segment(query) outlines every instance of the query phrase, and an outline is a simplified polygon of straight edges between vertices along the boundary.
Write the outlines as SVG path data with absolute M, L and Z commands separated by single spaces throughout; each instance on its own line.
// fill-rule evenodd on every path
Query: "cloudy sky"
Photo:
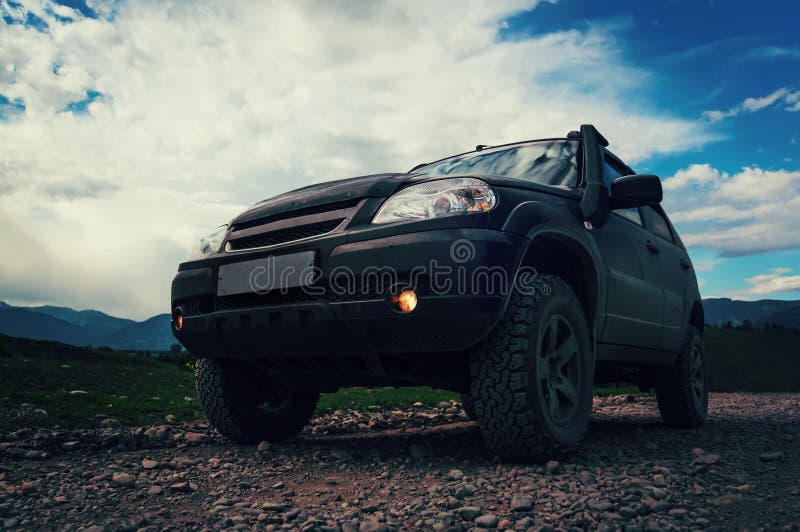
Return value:
M 796 26 L 800 9 L 791 2 L 671 1 L 576 1 L 302 1 L 206 2 L 0 0 L 0 250 L 0 299 L 17 304 L 54 303 L 141 319 L 168 310 L 170 278 L 197 238 L 260 199 L 313 182 L 383 171 L 398 171 L 472 146 L 563 134 L 583 123 L 595 123 L 611 141 L 613 149 L 640 171 L 664 177 L 665 205 L 690 249 L 706 296 L 800 299 L 800 47 Z

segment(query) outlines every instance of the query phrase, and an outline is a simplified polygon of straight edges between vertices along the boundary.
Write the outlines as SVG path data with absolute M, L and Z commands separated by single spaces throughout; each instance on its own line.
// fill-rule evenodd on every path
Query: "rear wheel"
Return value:
M 683 348 L 674 367 L 659 372 L 656 381 L 656 392 L 657 400 L 662 419 L 667 425 L 684 428 L 691 428 L 703 426 L 707 415 L 709 387 L 708 364 L 702 338 L 698 330 L 693 326 L 689 326 Z
M 539 276 L 532 285 L 532 295 L 513 293 L 505 316 L 483 344 L 473 354 L 471 364 L 472 386 L 471 393 L 479 426 L 488 444 L 501 458 L 514 461 L 543 461 L 572 452 L 582 439 L 588 426 L 591 411 L 594 366 L 592 347 L 587 324 L 580 303 L 571 288 L 560 278 L 553 276 Z
M 257 443 L 261 441 L 275 442 L 287 439 L 299 432 L 310 418 L 319 398 L 319 391 L 308 388 L 290 387 L 275 377 L 257 371 L 240 361 L 224 359 L 202 359 L 197 362 L 195 374 L 196 378 L 196 389 L 201 407 L 210 422 L 223 436 L 240 443 Z

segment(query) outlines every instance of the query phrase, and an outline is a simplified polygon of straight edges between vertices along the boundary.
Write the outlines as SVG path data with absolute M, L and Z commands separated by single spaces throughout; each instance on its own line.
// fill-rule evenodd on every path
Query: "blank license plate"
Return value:
M 222 296 L 250 293 L 263 293 L 271 290 L 307 286 L 313 283 L 316 279 L 314 271 L 315 259 L 315 251 L 307 251 L 298 253 L 265 257 L 252 260 L 221 265 L 219 269 L 217 295 Z

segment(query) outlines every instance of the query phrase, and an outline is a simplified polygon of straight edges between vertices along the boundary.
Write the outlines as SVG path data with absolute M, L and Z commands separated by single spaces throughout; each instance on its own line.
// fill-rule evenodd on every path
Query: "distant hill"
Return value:
M 166 314 L 155 316 L 142 322 L 111 316 L 96 310 L 87 310 L 79 311 L 66 307 L 45 306 L 33 307 L 13 307 L 0 300 L 0 334 L 40 340 L 50 340 L 78 346 L 106 346 L 122 350 L 167 351 L 175 341 L 170 328 L 170 316 Z
M 97 345 L 105 345 L 117 349 L 142 350 L 168 350 L 172 344 L 178 342 L 173 337 L 170 326 L 171 316 L 167 314 L 162 314 L 150 318 L 142 322 L 133 322 L 128 326 L 107 336 L 99 341 Z
M 87 332 L 80 327 L 45 314 L 30 311 L 22 308 L 10 307 L 6 305 L 0 309 L 0 333 L 15 336 L 40 340 L 49 340 L 76 345 L 87 345 Z
M 102 312 L 95 310 L 88 310 L 78 311 L 68 307 L 46 306 L 41 306 L 37 307 L 31 307 L 29 310 L 50 315 L 54 317 L 81 327 L 89 326 L 99 331 L 104 330 L 111 332 L 116 331 L 137 323 L 133 320 L 110 316 Z
M 734 300 L 727 298 L 711 298 L 703 300 L 706 323 L 718 326 L 728 321 L 737 326 L 747 319 L 755 325 L 760 325 L 765 322 L 781 324 L 786 327 L 800 328 L 800 301 L 766 300 L 748 301 Z

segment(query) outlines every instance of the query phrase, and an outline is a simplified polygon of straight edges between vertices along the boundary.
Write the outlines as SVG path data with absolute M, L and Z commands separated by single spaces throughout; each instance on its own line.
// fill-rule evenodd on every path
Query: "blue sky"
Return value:
M 701 117 L 709 110 L 730 111 L 747 99 L 766 97 L 783 88 L 792 91 L 800 91 L 800 40 L 796 25 L 800 14 L 800 4 L 786 1 L 654 1 L 616 0 L 594 1 L 563 0 L 553 4 L 542 4 L 532 11 L 511 18 L 503 37 L 510 39 L 562 30 L 610 27 L 630 64 L 642 66 L 656 78 L 647 82 L 651 88 L 645 95 L 645 105 L 691 119 Z M 709 121 L 707 128 L 720 139 L 692 149 L 665 155 L 655 155 L 634 165 L 637 171 L 655 173 L 665 178 L 693 164 L 708 163 L 718 170 L 734 174 L 744 167 L 757 167 L 767 170 L 800 170 L 800 112 L 789 113 L 779 102 L 754 112 L 742 112 L 719 121 Z M 793 268 L 789 274 L 800 274 L 800 251 L 795 244 L 788 249 L 730 256 L 726 252 L 702 246 L 693 246 L 690 253 L 705 271 L 699 272 L 705 294 L 786 299 L 800 299 L 800 281 L 787 284 L 795 289 L 763 294 L 746 294 L 751 285 L 745 280 L 771 273 L 777 268 Z M 800 214 L 795 214 L 795 221 L 800 223 Z
M 560 135 L 591 121 L 611 140 L 613 150 L 640 172 L 655 173 L 664 179 L 665 206 L 690 249 L 706 296 L 800 299 L 800 107 L 800 41 L 796 27 L 800 6 L 794 2 L 521 0 L 413 2 L 382 0 L 366 3 L 246 1 L 228 3 L 97 0 L 0 0 L 0 203 L 0 247 L 17 250 L 14 262 L 0 262 L 0 299 L 20 304 L 52 303 L 140 318 L 163 312 L 172 275 L 197 238 L 262 198 L 315 182 L 385 171 L 399 171 L 473 146 Z

